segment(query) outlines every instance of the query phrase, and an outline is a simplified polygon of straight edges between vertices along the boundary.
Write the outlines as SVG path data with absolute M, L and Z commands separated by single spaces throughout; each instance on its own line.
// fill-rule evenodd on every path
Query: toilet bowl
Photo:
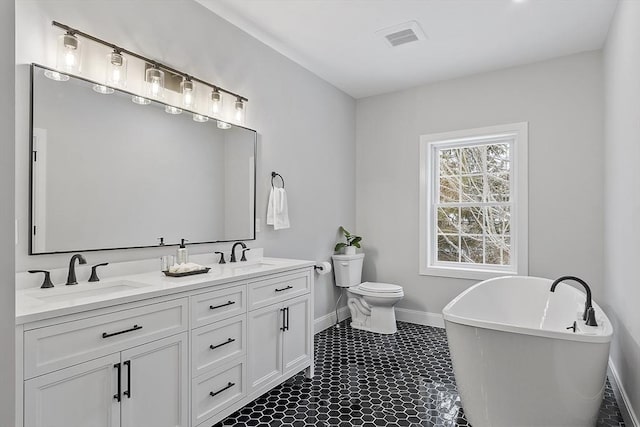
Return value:
M 363 263 L 364 254 L 357 254 L 353 255 L 333 255 L 333 259 L 336 282 L 337 287 L 347 288 L 348 298 L 347 304 L 351 314 L 351 324 L 352 328 L 365 330 L 383 334 L 392 334 L 397 331 L 394 306 L 403 298 L 404 294 L 401 286 L 386 283 L 370 282 L 360 283 Z

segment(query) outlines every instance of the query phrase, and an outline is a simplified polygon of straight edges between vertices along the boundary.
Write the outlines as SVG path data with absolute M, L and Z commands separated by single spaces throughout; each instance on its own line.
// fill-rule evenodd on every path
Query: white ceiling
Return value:
M 451 0 L 195 0 L 214 12 L 355 98 L 359 98 L 399 90 L 426 83 L 538 61 L 602 47 L 618 0 Z M 417 21 L 427 36 L 426 40 L 391 48 L 376 31 L 411 20 Z

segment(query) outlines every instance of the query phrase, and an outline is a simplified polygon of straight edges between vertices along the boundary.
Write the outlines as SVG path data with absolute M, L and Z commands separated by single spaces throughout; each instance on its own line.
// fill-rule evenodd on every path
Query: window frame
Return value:
M 509 124 L 424 135 L 420 135 L 420 167 L 419 274 L 424 275 L 481 280 L 504 275 L 528 275 L 528 269 L 528 122 L 520 122 Z M 441 148 L 480 145 L 494 142 L 503 142 L 506 138 L 510 144 L 510 196 L 511 212 L 510 231 L 511 247 L 510 258 L 513 262 L 508 266 L 498 266 L 481 264 L 446 262 L 436 260 L 437 242 L 437 211 L 435 198 L 438 194 L 437 184 L 439 179 L 439 158 L 437 154 Z

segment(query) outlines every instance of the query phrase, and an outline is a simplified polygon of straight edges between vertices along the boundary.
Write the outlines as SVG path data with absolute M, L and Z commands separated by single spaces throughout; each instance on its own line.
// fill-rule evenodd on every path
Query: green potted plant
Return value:
M 344 236 L 347 242 L 338 242 L 335 246 L 334 251 L 337 252 L 344 248 L 344 255 L 352 255 L 356 253 L 356 248 L 361 248 L 361 243 L 362 237 L 352 234 L 346 230 L 343 226 L 339 226 L 339 230 Z

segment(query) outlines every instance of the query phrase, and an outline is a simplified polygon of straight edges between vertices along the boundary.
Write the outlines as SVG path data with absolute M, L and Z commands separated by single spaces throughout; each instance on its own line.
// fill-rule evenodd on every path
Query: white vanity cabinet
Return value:
M 312 374 L 311 364 L 313 335 L 311 298 L 310 291 L 312 278 L 310 273 L 290 275 L 249 284 L 250 307 L 259 307 L 249 313 L 249 321 L 248 344 L 249 348 L 259 348 L 260 352 L 252 352 L 249 356 L 249 386 L 251 395 L 256 396 L 265 391 L 304 368 L 310 367 L 309 374 Z
M 227 280 L 194 280 L 191 284 L 166 293 L 154 292 L 151 298 L 138 293 L 131 300 L 115 305 L 102 304 L 97 307 L 58 314 L 39 311 L 35 317 L 18 324 L 18 390 L 18 427 L 209 427 L 303 369 L 312 375 L 313 353 L 313 270 L 309 262 L 289 260 L 291 267 Z
M 25 376 L 43 374 L 24 380 L 24 427 L 85 427 L 92 426 L 119 427 L 188 427 L 188 390 L 187 299 L 183 298 L 72 321 L 64 317 L 55 319 L 61 323 L 24 331 Z M 114 350 L 121 350 L 74 365 L 83 354 L 100 355 Z M 144 343 L 143 342 L 175 332 L 179 333 Z
M 112 354 L 32 379 L 24 382 L 24 426 L 35 427 L 84 427 L 88 426 L 97 427 L 120 427 L 120 404 L 113 399 L 117 392 L 117 376 L 116 365 L 121 363 L 119 354 Z

